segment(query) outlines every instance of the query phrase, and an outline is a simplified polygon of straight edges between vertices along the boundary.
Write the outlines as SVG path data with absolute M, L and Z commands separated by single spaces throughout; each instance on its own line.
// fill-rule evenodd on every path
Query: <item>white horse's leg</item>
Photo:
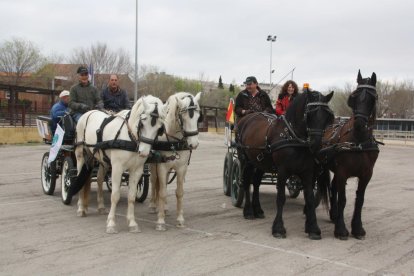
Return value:
M 110 212 L 109 213 L 107 219 L 106 233 L 112 234 L 118 232 L 116 228 L 115 216 L 116 212 L 116 208 L 120 198 L 120 188 L 122 173 L 122 168 L 117 167 L 113 165 L 111 175 L 112 183 L 111 204 Z
M 137 192 L 137 184 L 139 180 L 143 173 L 143 166 L 144 160 L 140 158 L 141 164 L 134 170 L 129 169 L 129 181 L 128 200 L 127 219 L 127 223 L 129 228 L 129 232 L 138 233 L 136 232 L 141 232 L 141 231 L 135 219 L 135 208 L 134 210 L 136 196 Z
M 167 172 L 165 166 L 162 164 L 158 164 L 158 183 L 159 187 L 158 200 L 158 218 L 156 226 L 156 230 L 163 231 L 167 230 L 166 229 L 165 218 L 165 205 L 167 197 L 167 191 L 166 187 L 167 183 Z
M 158 182 L 157 168 L 157 164 L 150 164 L 150 172 L 151 192 L 151 198 L 149 204 L 149 213 L 155 214 L 156 213 L 157 199 L 158 196 L 157 195 L 156 186 L 158 185 L 157 180 Z
M 183 201 L 184 189 L 183 184 L 184 186 L 184 180 L 187 170 L 187 164 L 183 164 L 183 166 L 176 171 L 177 173 L 177 186 L 176 190 L 177 208 L 177 227 L 181 227 L 179 228 L 185 227 L 184 222 L 185 222 L 183 214 Z
M 78 201 L 77 203 L 78 207 L 77 211 L 77 215 L 81 217 L 85 217 L 86 215 L 87 203 L 85 203 L 84 198 L 84 188 L 82 188 L 79 193 Z M 78 173 L 80 172 L 85 162 L 83 154 L 83 146 L 77 146 L 75 150 L 75 154 L 77 161 L 77 169 Z
M 100 163 L 97 175 L 97 187 L 98 185 L 97 191 L 97 195 L 98 213 L 101 214 L 101 215 L 106 213 L 104 204 L 103 189 L 103 184 L 104 178 L 107 173 L 107 169 L 102 165 Z

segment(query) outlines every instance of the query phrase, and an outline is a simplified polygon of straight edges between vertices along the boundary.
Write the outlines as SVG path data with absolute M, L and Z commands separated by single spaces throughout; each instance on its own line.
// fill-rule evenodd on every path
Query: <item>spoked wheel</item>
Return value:
M 233 163 L 233 156 L 231 152 L 228 152 L 225 157 L 224 161 L 223 174 L 223 191 L 224 195 L 229 196 L 231 195 L 231 182 L 230 175 Z
M 149 169 L 148 165 L 145 165 L 144 167 L 144 171 L 137 185 L 137 188 L 136 201 L 141 203 L 145 201 L 147 197 L 149 188 L 149 178 L 150 174 L 149 173 Z
M 48 195 L 53 195 L 55 188 L 57 175 L 56 172 L 56 162 L 54 161 L 50 163 L 48 163 L 49 156 L 49 152 L 46 152 L 43 156 L 41 166 L 41 181 L 43 192 Z
M 242 171 L 240 162 L 238 159 L 234 159 L 230 175 L 231 183 L 231 198 L 233 206 L 237 207 L 241 207 L 244 197 L 244 192 L 242 176 Z
M 290 198 L 296 198 L 299 196 L 300 192 L 302 189 L 302 185 L 301 180 L 298 176 L 294 175 L 293 175 L 287 180 L 286 185 L 287 186 Z
M 64 160 L 62 167 L 61 180 L 61 194 L 62 200 L 65 205 L 69 205 L 71 202 L 72 198 L 73 197 L 68 194 L 69 188 L 72 183 L 75 179 L 76 175 L 76 168 L 75 168 L 72 160 L 71 157 L 65 157 Z

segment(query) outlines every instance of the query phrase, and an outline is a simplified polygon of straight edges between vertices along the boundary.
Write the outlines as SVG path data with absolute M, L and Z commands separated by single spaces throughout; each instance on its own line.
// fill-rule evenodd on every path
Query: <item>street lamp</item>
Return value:
M 272 82 L 271 83 L 272 76 L 272 72 L 273 74 L 274 70 L 272 70 L 272 42 L 275 42 L 277 37 L 277 36 L 268 35 L 267 40 L 268 41 L 270 42 L 270 67 L 269 72 L 270 72 L 269 91 L 271 90 Z

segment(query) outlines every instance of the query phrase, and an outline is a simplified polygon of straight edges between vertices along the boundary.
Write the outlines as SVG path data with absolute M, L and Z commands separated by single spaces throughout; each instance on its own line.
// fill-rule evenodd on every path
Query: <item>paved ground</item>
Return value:
M 333 227 L 325 211 L 319 206 L 317 214 L 323 237 L 321 241 L 310 241 L 304 233 L 303 196 L 293 199 L 287 199 L 284 216 L 288 237 L 283 240 L 273 238 L 270 230 L 275 214 L 275 189 L 271 186 L 261 186 L 261 201 L 267 217 L 261 220 L 247 221 L 242 218 L 242 210 L 232 206 L 230 199 L 222 194 L 222 167 L 226 150 L 221 136 L 213 134 L 201 134 L 201 145 L 193 154 L 185 186 L 185 200 L 184 204 L 187 229 L 175 229 L 174 185 L 169 185 L 170 216 L 166 217 L 170 228 L 165 232 L 154 231 L 156 216 L 148 213 L 146 203 L 136 205 L 135 211 L 142 233 L 128 234 L 125 217 L 126 187 L 117 211 L 120 233 L 111 236 L 105 233 L 106 216 L 97 215 L 94 191 L 89 217 L 83 218 L 76 217 L 76 197 L 71 206 L 62 205 L 60 198 L 60 187 L 56 187 L 55 196 L 44 195 L 40 183 L 40 163 L 43 153 L 48 150 L 48 146 L 0 146 L 0 275 L 327 275 L 414 275 L 414 177 L 413 164 L 414 148 L 394 145 L 382 147 L 373 178 L 367 190 L 363 216 L 367 237 L 362 241 L 351 238 L 344 242 L 333 237 Z M 349 228 L 353 207 L 355 186 L 353 180 L 348 182 L 348 205 L 346 209 L 346 221 Z M 109 204 L 109 192 L 106 197 Z

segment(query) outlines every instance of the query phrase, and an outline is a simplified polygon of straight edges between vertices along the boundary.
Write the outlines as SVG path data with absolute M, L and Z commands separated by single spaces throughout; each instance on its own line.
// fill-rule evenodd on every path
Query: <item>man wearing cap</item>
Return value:
M 104 105 L 105 110 L 110 110 L 114 112 L 118 112 L 125 109 L 130 109 L 131 107 L 128 97 L 127 92 L 119 87 L 118 82 L 118 76 L 115 74 L 111 74 L 109 80 L 108 85 L 102 92 L 102 98 Z
M 255 112 L 266 112 L 274 114 L 274 110 L 271 103 L 270 99 L 267 93 L 261 89 L 258 85 L 257 79 L 253 76 L 249 76 L 244 83 L 246 85 L 246 89 L 240 92 L 236 98 L 235 103 L 235 111 L 236 115 L 240 118 L 247 114 Z
M 53 105 L 51 110 L 50 112 L 52 120 L 51 123 L 51 127 L 52 133 L 53 135 L 57 127 L 58 122 L 60 121 L 61 117 L 63 117 L 66 112 L 68 108 L 68 105 L 70 92 L 66 90 L 63 90 L 59 95 L 59 101 Z
M 70 91 L 70 95 L 69 106 L 70 107 L 72 116 L 75 122 L 77 122 L 81 116 L 83 114 L 90 110 L 95 109 L 103 109 L 103 103 L 99 93 L 98 89 L 89 82 L 89 76 L 88 69 L 84 66 L 80 66 L 77 71 L 79 77 L 79 83 L 71 87 Z

